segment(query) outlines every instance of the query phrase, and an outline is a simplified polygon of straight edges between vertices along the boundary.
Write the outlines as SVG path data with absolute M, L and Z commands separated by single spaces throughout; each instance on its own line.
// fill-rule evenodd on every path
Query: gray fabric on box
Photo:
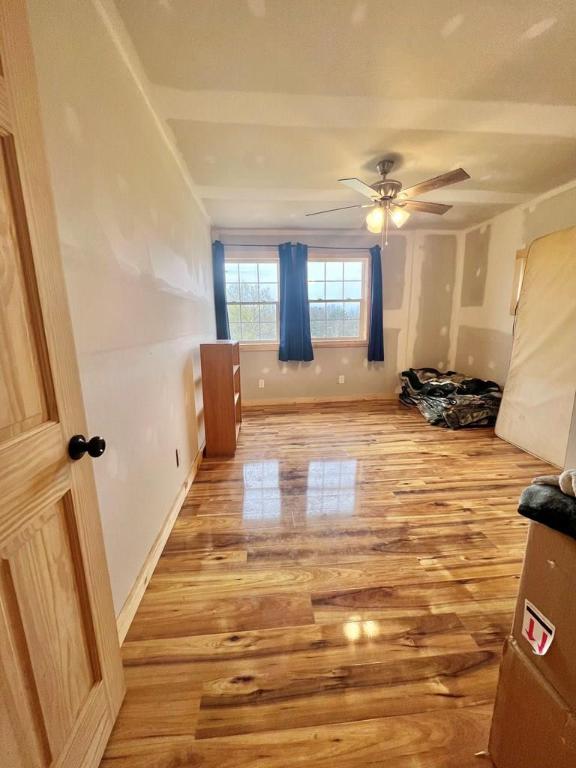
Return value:
M 551 486 L 533 484 L 522 491 L 518 510 L 520 514 L 530 519 L 548 526 L 553 529 L 570 536 L 576 539 L 576 499 L 562 493 L 559 488 Z

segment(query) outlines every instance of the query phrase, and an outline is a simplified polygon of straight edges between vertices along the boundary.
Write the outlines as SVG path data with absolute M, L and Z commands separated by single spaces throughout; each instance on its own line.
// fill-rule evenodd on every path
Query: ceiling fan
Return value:
M 308 217 L 336 211 L 354 208 L 372 208 L 366 217 L 367 230 L 375 234 L 383 233 L 387 243 L 389 219 L 399 228 L 405 224 L 412 212 L 421 212 L 442 215 L 452 208 L 451 205 L 413 200 L 414 196 L 426 193 L 471 178 L 466 171 L 460 168 L 430 179 L 403 190 L 401 181 L 386 178 L 395 163 L 392 159 L 385 159 L 376 164 L 381 179 L 370 186 L 357 178 L 338 179 L 341 183 L 370 199 L 371 203 L 347 206 L 306 214 Z

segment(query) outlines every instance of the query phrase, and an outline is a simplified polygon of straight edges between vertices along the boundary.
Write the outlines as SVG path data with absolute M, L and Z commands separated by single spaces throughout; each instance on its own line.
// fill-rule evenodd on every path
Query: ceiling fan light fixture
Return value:
M 377 206 L 368 213 L 365 220 L 368 231 L 374 234 L 380 234 L 383 228 L 385 219 L 385 210 L 382 206 Z
M 390 212 L 390 217 L 393 222 L 397 228 L 401 228 L 408 220 L 410 218 L 411 214 L 403 208 L 398 206 L 394 206 Z

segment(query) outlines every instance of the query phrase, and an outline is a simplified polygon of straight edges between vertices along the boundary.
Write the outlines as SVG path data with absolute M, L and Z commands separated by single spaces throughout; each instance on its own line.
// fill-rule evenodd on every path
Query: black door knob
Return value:
M 95 436 L 88 440 L 82 435 L 75 435 L 69 440 L 68 451 L 69 455 L 72 460 L 78 460 L 86 453 L 93 458 L 99 457 L 105 452 L 106 446 L 105 440 L 99 436 Z

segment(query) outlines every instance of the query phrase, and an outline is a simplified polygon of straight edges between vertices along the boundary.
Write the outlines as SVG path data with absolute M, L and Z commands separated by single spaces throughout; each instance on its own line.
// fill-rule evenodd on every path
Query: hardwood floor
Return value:
M 362 403 L 247 411 L 235 459 L 204 460 L 122 648 L 129 691 L 101 768 L 350 768 L 357 765 L 393 768 L 478 768 L 474 753 L 485 749 L 502 642 L 510 626 L 528 523 L 515 513 L 519 493 L 534 475 L 551 471 L 547 465 L 496 438 L 490 429 L 453 432 L 428 426 L 418 414 L 389 402 Z

